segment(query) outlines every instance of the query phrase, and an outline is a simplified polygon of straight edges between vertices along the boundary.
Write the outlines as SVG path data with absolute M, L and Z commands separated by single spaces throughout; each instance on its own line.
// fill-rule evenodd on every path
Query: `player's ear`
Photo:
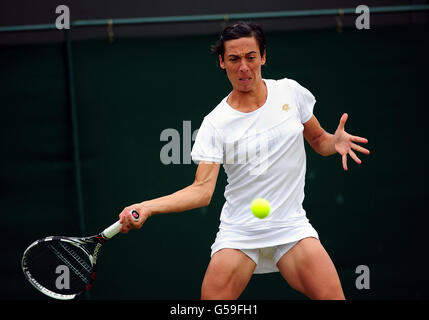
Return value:
M 265 65 L 266 61 L 266 50 L 264 50 L 264 52 L 261 58 L 261 65 Z
M 219 66 L 223 69 L 225 69 L 225 65 L 222 55 L 219 54 Z

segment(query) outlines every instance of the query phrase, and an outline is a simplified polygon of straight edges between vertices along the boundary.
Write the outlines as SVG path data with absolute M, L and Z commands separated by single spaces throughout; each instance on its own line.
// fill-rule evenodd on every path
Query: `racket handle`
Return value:
M 102 232 L 102 236 L 107 239 L 109 239 L 118 234 L 120 229 L 121 225 L 119 221 L 116 222 L 107 228 Z M 139 215 L 138 211 L 134 210 L 130 211 L 130 213 L 133 220 L 137 222 L 139 219 Z

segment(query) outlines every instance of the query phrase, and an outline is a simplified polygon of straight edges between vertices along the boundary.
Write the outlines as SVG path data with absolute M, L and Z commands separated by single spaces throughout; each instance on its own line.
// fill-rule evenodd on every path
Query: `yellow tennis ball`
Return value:
M 251 210 L 254 215 L 258 218 L 262 219 L 268 216 L 270 212 L 270 205 L 268 201 L 266 199 L 262 198 L 257 198 L 253 200 L 251 204 Z

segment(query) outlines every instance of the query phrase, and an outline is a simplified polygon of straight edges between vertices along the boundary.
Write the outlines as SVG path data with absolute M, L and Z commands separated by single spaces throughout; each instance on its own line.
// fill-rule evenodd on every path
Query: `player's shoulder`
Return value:
M 308 94 L 311 92 L 304 86 L 301 83 L 294 79 L 288 78 L 287 79 L 286 77 L 278 80 L 273 80 L 274 82 L 273 86 L 274 86 L 280 90 L 278 91 L 285 92 L 289 92 L 295 95 L 299 95 L 303 93 Z
M 293 95 L 296 90 L 297 86 L 299 86 L 299 85 L 295 80 L 285 77 L 278 79 L 264 79 L 264 80 L 268 87 L 270 94 L 274 99 L 278 98 L 282 99 L 286 96 L 289 95 Z
M 287 86 L 292 87 L 297 86 L 300 84 L 295 80 L 290 78 L 284 77 L 276 80 L 274 79 L 265 79 L 265 81 L 276 87 L 282 87 Z

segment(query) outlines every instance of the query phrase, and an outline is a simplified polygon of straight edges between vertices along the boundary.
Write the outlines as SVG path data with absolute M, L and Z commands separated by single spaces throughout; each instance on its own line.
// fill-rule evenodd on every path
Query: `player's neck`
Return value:
M 265 82 L 261 79 L 257 86 L 252 90 L 243 92 L 244 91 L 239 91 L 234 89 L 229 96 L 227 100 L 228 104 L 235 109 L 241 112 L 251 112 L 256 110 L 265 104 L 267 97 L 267 90 Z

